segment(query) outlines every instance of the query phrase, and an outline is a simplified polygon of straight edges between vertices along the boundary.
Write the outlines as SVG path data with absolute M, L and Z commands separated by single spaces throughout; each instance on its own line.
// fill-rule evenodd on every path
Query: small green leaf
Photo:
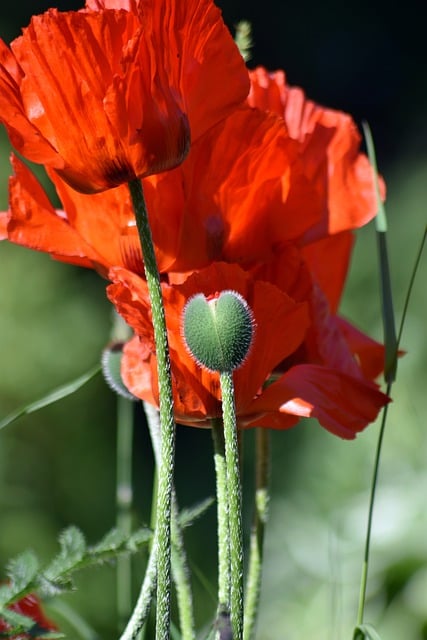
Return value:
M 127 539 L 127 537 L 125 533 L 116 528 L 114 528 L 107 533 L 98 543 L 90 548 L 90 551 L 92 555 L 102 554 L 103 553 L 117 550 L 123 547 Z
M 151 529 L 145 528 L 141 528 L 132 534 L 128 540 L 126 546 L 129 551 L 135 551 L 145 544 L 151 541 L 153 537 L 153 533 Z
M 60 535 L 59 540 L 61 547 L 61 554 L 65 557 L 81 558 L 85 552 L 87 547 L 83 533 L 75 526 L 73 525 L 64 530 Z
M 373 626 L 368 623 L 364 623 L 357 626 L 354 632 L 353 640 L 381 640 L 380 636 Z
M 10 581 L 10 591 L 17 596 L 28 587 L 28 586 L 34 579 L 38 571 L 39 567 L 38 559 L 33 552 L 28 550 L 22 553 L 14 559 L 10 560 L 7 566 L 7 575 Z
M 189 508 L 182 509 L 179 515 L 179 520 L 181 527 L 186 527 L 191 526 L 194 522 L 196 520 L 205 514 L 210 507 L 214 504 L 215 500 L 213 497 L 209 497 L 196 504 Z
M 74 393 L 87 383 L 99 373 L 101 369 L 101 365 L 97 365 L 86 373 L 75 380 L 71 382 L 59 387 L 41 399 L 25 406 L 13 412 L 0 421 L 0 430 L 5 427 L 11 424 L 21 417 L 32 413 L 38 410 L 70 395 Z
M 252 28 L 251 23 L 245 20 L 237 22 L 235 33 L 235 42 L 243 58 L 246 63 L 251 57 L 251 48 L 253 47 L 252 34 Z
M 30 617 L 22 614 L 10 609 L 6 608 L 0 608 L 0 615 L 3 620 L 4 619 L 11 628 L 11 633 L 13 629 L 14 634 L 26 631 L 35 625 L 34 620 Z
M 59 540 L 61 548 L 59 553 L 45 571 L 44 574 L 47 579 L 55 581 L 59 577 L 75 568 L 81 561 L 86 551 L 86 545 L 84 537 L 81 531 L 76 526 L 70 526 L 61 533 Z
M 85 567 L 91 564 L 102 563 L 108 560 L 114 559 L 120 554 L 133 552 L 138 550 L 142 546 L 148 543 L 152 538 L 153 534 L 151 530 L 147 528 L 141 528 L 135 532 L 129 537 L 116 529 L 111 530 L 99 543 L 88 549 L 88 556 L 84 558 L 82 563 Z

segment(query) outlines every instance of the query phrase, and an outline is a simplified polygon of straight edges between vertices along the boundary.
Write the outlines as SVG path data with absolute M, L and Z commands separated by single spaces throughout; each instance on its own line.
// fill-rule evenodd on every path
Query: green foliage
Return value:
M 11 424 L 21 417 L 30 414 L 71 395 L 77 391 L 83 386 L 97 375 L 101 369 L 100 365 L 97 365 L 89 371 L 71 382 L 61 386 L 46 395 L 42 398 L 36 401 L 26 405 L 13 412 L 0 421 L 0 429 L 1 429 Z
M 180 512 L 179 519 L 180 524 L 183 528 L 191 526 L 195 521 L 204 515 L 209 508 L 213 505 L 215 501 L 215 497 L 208 497 L 189 508 L 185 508 Z
M 29 584 L 31 584 L 37 574 L 39 567 L 38 559 L 32 551 L 27 550 L 15 558 L 9 561 L 7 568 L 7 575 L 10 581 L 11 588 L 18 594 L 27 590 Z
M 247 62 L 251 57 L 251 50 L 253 46 L 252 35 L 252 27 L 250 21 L 242 20 L 237 23 L 235 31 L 235 41 L 243 58 Z
M 65 635 L 59 632 L 54 632 L 42 629 L 29 617 L 16 612 L 12 610 L 7 609 L 1 612 L 1 617 L 6 621 L 9 626 L 9 630 L 0 632 L 0 637 L 6 638 L 8 637 L 12 638 L 21 637 L 21 634 L 25 634 L 31 637 L 52 640 L 61 638 Z
M 31 551 L 26 551 L 10 561 L 7 568 L 8 583 L 0 586 L 0 617 L 6 620 L 12 627 L 8 635 L 27 632 L 31 637 L 31 630 L 34 626 L 34 621 L 28 617 L 10 610 L 8 607 L 28 594 L 38 592 L 42 597 L 52 597 L 75 588 L 71 577 L 76 571 L 106 562 L 115 559 L 119 554 L 134 552 L 150 542 L 153 532 L 145 528 L 136 531 L 128 538 L 115 529 L 107 533 L 102 540 L 93 546 L 88 546 L 82 533 L 76 526 L 70 526 L 61 533 L 59 539 L 60 551 L 44 569 L 40 570 L 40 564 L 35 554 Z M 60 634 L 50 634 L 42 637 L 55 638 L 64 637 Z M 38 638 L 42 635 L 38 631 Z
M 380 636 L 373 626 L 371 624 L 363 623 L 365 624 L 358 625 L 355 629 L 353 640 L 381 640 Z

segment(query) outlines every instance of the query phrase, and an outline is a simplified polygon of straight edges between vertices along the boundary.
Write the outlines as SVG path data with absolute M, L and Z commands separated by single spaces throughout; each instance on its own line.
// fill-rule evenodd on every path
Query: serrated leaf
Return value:
M 25 551 L 15 558 L 11 559 L 8 564 L 6 570 L 10 582 L 9 586 L 11 591 L 11 596 L 13 599 L 13 594 L 19 595 L 21 591 L 24 591 L 33 580 L 38 572 L 39 566 L 38 560 L 34 552 L 28 550 Z
M 127 539 L 127 535 L 123 532 L 116 528 L 114 528 L 107 533 L 97 544 L 90 548 L 90 552 L 95 555 L 116 550 L 121 548 L 125 544 Z
M 180 524 L 183 528 L 191 525 L 199 518 L 214 504 L 215 500 L 213 497 L 208 497 L 191 507 L 182 509 L 179 515 L 179 520 Z
M 381 640 L 380 636 L 376 630 L 371 624 L 367 623 L 362 623 L 364 624 L 359 625 L 355 628 L 353 640 Z
M 35 621 L 30 617 L 7 608 L 0 608 L 0 617 L 7 622 L 7 623 L 11 628 L 11 633 L 13 629 L 14 634 L 31 629 L 35 625 Z
M 84 554 L 87 548 L 85 539 L 83 533 L 76 526 L 72 525 L 63 531 L 60 535 L 59 540 L 61 547 L 61 554 L 65 557 L 70 557 L 81 558 Z
M 70 526 L 61 533 L 59 540 L 61 548 L 60 552 L 44 572 L 46 578 L 53 581 L 60 576 L 67 573 L 80 563 L 87 549 L 85 539 L 81 531 L 76 526 Z
M 89 371 L 73 381 L 61 386 L 49 393 L 41 399 L 26 405 L 13 412 L 0 421 L 0 430 L 5 427 L 11 424 L 21 417 L 30 414 L 59 400 L 69 396 L 77 391 L 99 373 L 101 369 L 101 365 L 97 365 Z
M 135 532 L 131 535 L 127 542 L 127 549 L 130 551 L 135 551 L 139 549 L 143 545 L 149 542 L 153 537 L 153 530 L 146 528 L 141 528 Z
M 11 596 L 13 592 L 10 585 L 8 584 L 4 584 L 0 585 L 0 612 L 4 606 L 11 601 Z
M 59 583 L 57 577 L 55 581 L 47 578 L 43 573 L 39 573 L 37 577 L 37 591 L 42 599 L 50 599 L 62 594 L 68 592 L 73 589 L 73 583 L 69 579 L 67 583 L 64 579 Z

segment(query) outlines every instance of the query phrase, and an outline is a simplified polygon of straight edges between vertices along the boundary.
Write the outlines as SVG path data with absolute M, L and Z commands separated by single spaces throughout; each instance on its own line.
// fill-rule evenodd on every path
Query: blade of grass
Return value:
M 425 229 L 411 276 L 404 305 L 398 336 L 396 334 L 391 287 L 391 282 L 386 241 L 387 223 L 385 209 L 380 196 L 375 151 L 370 129 L 367 123 L 363 123 L 363 127 L 370 161 L 375 170 L 378 207 L 378 214 L 376 220 L 376 228 L 378 240 L 382 306 L 382 313 L 384 328 L 385 350 L 385 361 L 384 376 L 387 383 L 386 393 L 390 396 L 392 385 L 396 376 L 398 351 L 410 298 L 425 242 L 427 229 Z M 377 444 L 371 487 L 363 563 L 355 635 L 361 630 L 365 631 L 366 625 L 363 625 L 370 554 L 370 547 L 374 508 L 380 461 L 389 405 L 385 405 L 383 412 Z M 372 627 L 370 632 L 376 632 Z
M 22 416 L 27 415 L 56 402 L 74 393 L 95 377 L 101 370 L 101 365 L 97 365 L 86 373 L 73 381 L 57 388 L 39 400 L 24 406 L 11 413 L 2 420 L 0 422 L 0 430 L 16 421 Z

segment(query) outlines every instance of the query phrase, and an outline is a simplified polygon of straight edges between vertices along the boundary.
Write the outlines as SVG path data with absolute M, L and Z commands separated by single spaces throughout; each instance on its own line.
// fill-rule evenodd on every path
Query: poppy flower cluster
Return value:
M 33 594 L 31 594 L 26 596 L 10 606 L 11 610 L 17 613 L 28 617 L 34 620 L 34 628 L 31 629 L 31 634 L 21 634 L 18 636 L 8 636 L 12 640 L 24 640 L 32 638 L 36 640 L 49 632 L 57 631 L 57 627 L 51 621 L 47 619 L 41 607 L 39 599 Z M 7 632 L 10 628 L 6 621 L 0 617 L 0 635 L 3 636 L 3 632 Z
M 337 314 L 351 256 L 354 230 L 371 220 L 376 212 L 375 175 L 365 155 L 360 152 L 360 136 L 350 116 L 312 103 L 300 89 L 289 87 L 283 72 L 270 73 L 262 68 L 248 71 L 211 0 L 134 0 L 90 0 L 84 11 L 61 14 L 53 10 L 36 18 L 12 46 L 0 48 L 0 112 L 13 144 L 26 158 L 44 164 L 64 207 L 56 211 L 26 164 L 13 156 L 9 211 L 0 215 L 0 237 L 50 254 L 56 259 L 95 269 L 111 281 L 106 293 L 136 334 L 123 349 L 122 378 L 133 395 L 158 405 L 156 360 L 150 309 L 137 230 L 125 181 L 142 179 L 162 283 L 171 358 L 176 420 L 183 424 L 206 427 L 222 413 L 218 375 L 200 368 L 187 352 L 182 337 L 182 311 L 188 299 L 199 292 L 207 296 L 229 289 L 242 295 L 251 307 L 256 325 L 254 343 L 244 364 L 235 374 L 236 404 L 239 427 L 287 428 L 309 415 L 334 434 L 351 439 L 371 422 L 388 400 L 374 381 L 383 368 L 383 348 Z M 59 45 L 64 54 L 60 63 L 52 62 L 49 50 Z M 89 47 L 80 46 L 78 34 L 86 33 Z

